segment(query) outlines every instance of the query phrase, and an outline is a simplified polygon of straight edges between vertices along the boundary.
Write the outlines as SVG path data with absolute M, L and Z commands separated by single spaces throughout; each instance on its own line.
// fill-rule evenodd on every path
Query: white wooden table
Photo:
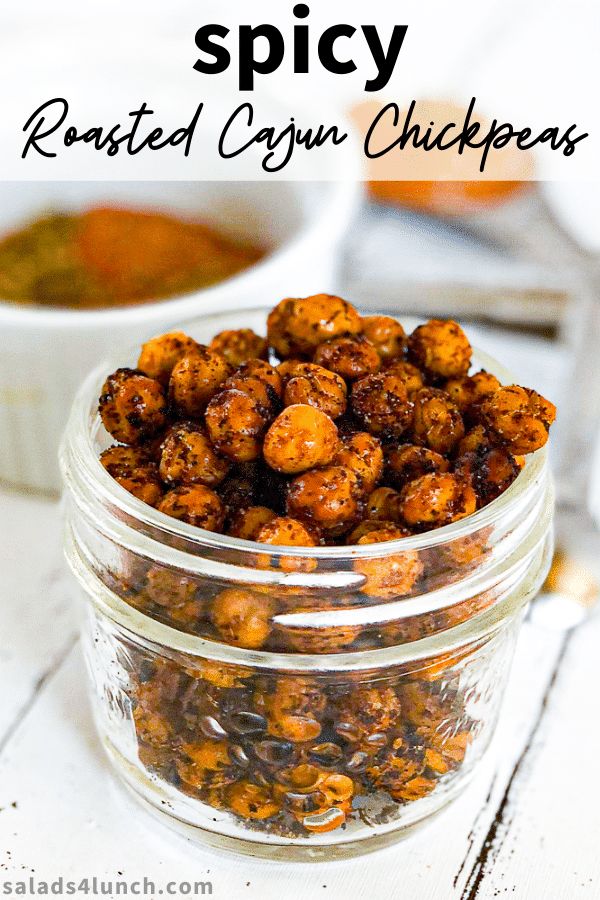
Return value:
M 77 632 L 76 590 L 62 560 L 60 517 L 57 503 L 5 492 L 0 494 L 0 890 L 3 881 L 96 879 L 114 881 L 150 878 L 158 896 L 168 880 L 211 882 L 213 897 L 276 900 L 293 895 L 304 898 L 406 898 L 410 900 L 469 900 L 513 896 L 523 900 L 574 900 L 600 897 L 600 793 L 598 771 L 600 732 L 597 686 L 600 681 L 600 617 L 566 635 L 527 622 L 523 629 L 493 755 L 464 795 L 432 824 L 396 846 L 350 862 L 310 865 L 265 863 L 216 853 L 180 839 L 132 804 L 114 783 L 93 729 Z M 503 347 L 503 357 L 524 382 L 550 391 L 560 372 L 560 359 L 549 360 L 546 348 L 514 335 Z M 476 340 L 486 349 L 496 350 L 498 338 L 483 331 Z

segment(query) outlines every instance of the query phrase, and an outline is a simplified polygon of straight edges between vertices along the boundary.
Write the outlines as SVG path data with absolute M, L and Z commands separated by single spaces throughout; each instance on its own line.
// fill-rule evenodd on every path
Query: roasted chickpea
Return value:
M 360 517 L 361 505 L 358 497 L 360 490 L 357 477 L 349 468 L 340 466 L 330 466 L 319 470 L 316 469 L 305 473 L 294 479 L 289 486 L 287 506 L 289 515 L 309 521 L 330 534 L 343 533 Z
M 300 628 L 287 626 L 279 628 L 279 632 L 283 636 L 286 646 L 300 653 L 317 653 L 321 654 L 343 652 L 347 650 L 357 638 L 363 630 L 363 625 L 341 625 L 337 626 L 317 627 L 312 628 L 306 627 Z M 301 612 L 301 608 L 296 611 Z
M 451 378 L 467 374 L 470 366 L 472 348 L 462 328 L 454 321 L 431 320 L 415 329 L 408 339 L 408 358 L 433 378 Z
M 244 588 L 230 588 L 223 591 L 214 599 L 212 609 L 212 619 L 223 641 L 232 645 L 249 649 L 259 649 L 267 640 L 271 631 L 271 619 L 274 611 L 271 599 L 265 595 L 260 595 Z
M 543 446 L 547 443 L 549 427 L 555 419 L 556 411 L 555 406 L 535 391 L 512 385 L 508 387 L 503 387 L 487 397 L 479 404 L 479 415 L 482 422 L 493 434 L 496 440 L 505 444 L 516 455 L 531 453 Z
M 137 470 L 132 470 L 129 474 L 113 475 L 114 480 L 122 487 L 138 499 L 150 506 L 156 507 L 159 503 L 164 493 L 163 486 L 158 476 L 157 470 L 153 472 L 145 468 Z
M 312 406 L 334 419 L 341 415 L 345 412 L 347 404 L 347 389 L 344 380 L 338 375 L 318 365 L 307 363 L 300 363 L 295 368 L 293 375 L 287 379 L 284 392 L 284 406 L 300 404 Z
M 266 692 L 257 694 L 256 705 L 267 717 L 269 733 L 276 737 L 283 738 L 294 743 L 317 739 L 321 731 L 319 719 L 326 707 L 326 696 L 320 689 L 317 683 L 308 678 L 290 676 L 277 678 L 274 684 Z
M 157 380 L 148 377 L 136 370 L 125 368 L 120 368 L 105 380 L 99 400 L 99 411 L 104 427 L 118 441 L 126 444 L 139 445 L 163 429 L 167 423 L 167 403 L 163 387 Z
M 467 375 L 450 379 L 444 384 L 444 389 L 462 413 L 468 413 L 472 407 L 483 399 L 496 391 L 501 386 L 499 380 L 493 375 L 483 370 L 471 376 Z
M 394 318 L 382 315 L 363 317 L 363 334 L 376 348 L 383 362 L 387 363 L 403 355 L 406 344 L 406 334 L 401 324 Z
M 230 463 L 217 454 L 209 438 L 198 424 L 191 422 L 179 422 L 169 430 L 163 442 L 160 463 L 160 477 L 168 484 L 203 484 L 209 487 L 213 487 L 221 483 L 229 471 Z
M 151 457 L 143 447 L 135 447 L 119 445 L 117 444 L 110 447 L 102 452 L 100 456 L 100 462 L 110 475 L 114 477 L 122 475 L 130 474 L 142 468 L 147 468 L 152 471 L 156 471 L 156 467 Z
M 269 466 L 279 472 L 290 474 L 302 472 L 315 467 L 329 465 L 340 447 L 337 429 L 331 418 L 319 410 L 311 406 L 298 404 L 285 408 L 271 425 L 265 437 L 263 451 L 265 460 Z
M 478 498 L 478 506 L 485 506 L 504 492 L 510 486 L 520 473 L 521 467 L 512 454 L 505 447 L 495 447 L 484 452 L 466 454 L 458 458 L 455 464 L 455 472 L 464 477 L 469 477 Z
M 101 463 L 115 481 L 135 497 L 151 506 L 157 506 L 164 492 L 157 467 L 143 448 L 116 445 L 104 450 L 100 457 Z
M 392 488 L 383 486 L 373 491 L 368 497 L 365 510 L 365 517 L 372 520 L 377 519 L 387 521 L 397 522 L 401 519 L 400 508 L 400 496 L 398 492 Z
M 310 530 L 302 523 L 295 519 L 288 517 L 274 517 L 262 527 L 255 538 L 257 542 L 276 546 L 303 547 L 312 547 L 317 546 L 319 542 L 314 532 Z M 283 571 L 292 572 L 312 572 L 316 566 L 316 561 L 309 557 L 283 556 L 273 559 L 268 554 L 261 554 L 257 561 L 258 568 L 271 568 L 275 562 Z
M 251 506 L 247 508 L 239 510 L 235 515 L 229 527 L 228 532 L 231 536 L 247 540 L 255 541 L 261 529 L 272 520 L 276 518 L 276 513 L 267 507 L 261 506 Z
M 238 371 L 227 379 L 223 384 L 223 390 L 236 390 L 247 394 L 257 402 L 258 408 L 262 416 L 268 421 L 272 420 L 277 411 L 280 406 L 279 398 L 273 389 L 266 381 L 255 375 L 243 374 Z
M 430 528 L 440 527 L 472 514 L 476 510 L 477 502 L 476 495 L 469 481 L 451 473 L 432 473 L 420 477 L 406 485 L 401 492 L 401 510 L 404 521 L 410 526 Z
M 158 509 L 165 514 L 194 526 L 208 530 L 218 532 L 222 529 L 225 516 L 225 509 L 220 499 L 214 491 L 200 483 L 193 485 L 183 485 L 170 490 L 162 499 L 158 505 Z
M 269 314 L 267 326 L 268 330 L 268 342 L 282 360 L 294 356 L 304 357 L 312 355 L 317 347 L 323 342 L 339 336 L 359 334 L 362 330 L 362 323 L 360 315 L 350 304 L 338 297 L 324 294 L 319 294 L 307 298 L 282 300 Z
M 337 720 L 353 727 L 347 730 L 353 737 L 361 742 L 373 734 L 386 734 L 396 725 L 401 713 L 401 703 L 392 686 L 358 686 L 348 694 L 344 695 L 337 703 Z
M 354 337 L 347 336 L 336 338 L 320 345 L 315 351 L 314 363 L 334 372 L 343 378 L 352 381 L 378 372 L 381 367 L 381 359 L 377 349 L 362 335 Z
M 199 583 L 190 577 L 165 567 L 156 565 L 151 567 L 148 571 L 143 589 L 144 593 L 149 600 L 159 606 L 174 609 L 184 607 L 191 601 L 196 601 Z
M 463 420 L 458 409 L 445 392 L 434 388 L 423 388 L 414 395 L 414 405 L 413 434 L 416 442 L 427 446 L 432 450 L 441 454 L 449 454 L 463 437 L 465 432 Z
M 383 474 L 384 455 L 380 441 L 372 435 L 366 432 L 358 432 L 343 439 L 341 447 L 333 461 L 335 465 L 346 467 L 352 470 L 357 477 L 361 491 L 366 494 L 371 492 Z
M 350 532 L 346 539 L 346 544 L 351 545 L 358 544 L 362 537 L 371 533 L 386 530 L 398 530 L 398 522 L 378 519 L 365 518 Z
M 245 363 L 238 367 L 236 374 L 243 377 L 252 376 L 258 378 L 270 387 L 277 397 L 281 398 L 283 394 L 283 385 L 282 378 L 277 368 L 262 359 L 250 359 Z
M 175 407 L 180 414 L 192 418 L 198 418 L 205 412 L 208 402 L 217 392 L 222 384 L 232 372 L 232 368 L 225 358 L 204 346 L 200 345 L 193 353 L 183 357 L 175 366 L 171 374 L 169 385 L 169 395 Z
M 232 366 L 237 367 L 251 359 L 266 359 L 268 350 L 267 340 L 248 328 L 243 328 L 232 330 L 225 330 L 215 335 L 208 348 L 222 355 Z
M 458 456 L 462 456 L 469 453 L 476 453 L 484 450 L 490 447 L 490 439 L 485 429 L 482 425 L 476 425 L 469 431 L 465 435 L 459 443 L 457 449 Z
M 409 444 L 388 448 L 386 452 L 386 474 L 391 484 L 398 489 L 402 488 L 405 484 L 423 475 L 433 472 L 447 472 L 450 466 L 444 456 L 426 447 Z
M 270 791 L 265 787 L 260 786 L 249 781 L 240 781 L 231 785 L 227 790 L 227 804 L 233 812 L 245 819 L 260 820 L 269 818 L 276 815 L 279 811 L 279 806 L 272 798 Z
M 357 559 L 353 565 L 353 569 L 366 577 L 366 583 L 361 589 L 366 595 L 387 599 L 405 595 L 411 591 L 423 572 L 423 565 L 417 550 L 406 550 L 393 555 L 387 554 L 381 558 L 371 558 Z M 398 526 L 386 527 L 382 522 L 383 528 L 369 531 L 359 538 L 357 543 L 361 546 L 401 539 L 411 534 L 406 529 Z
M 183 357 L 196 351 L 200 346 L 195 340 L 181 332 L 172 332 L 151 339 L 143 344 L 138 361 L 138 369 L 146 375 L 159 381 L 164 385 L 168 384 L 173 368 Z
M 257 542 L 278 546 L 290 546 L 313 547 L 318 544 L 314 534 L 300 521 L 287 517 L 273 517 L 265 523 L 258 533 L 256 538 Z
M 388 365 L 384 370 L 386 374 L 393 375 L 400 379 L 404 383 L 409 397 L 426 385 L 425 383 L 422 372 L 413 364 L 404 360 L 397 360 Z
M 396 376 L 384 372 L 362 378 L 353 385 L 351 401 L 353 412 L 366 430 L 373 434 L 390 439 L 399 437 L 410 426 L 413 416 L 413 405 L 409 400 L 406 388 L 402 380 Z
M 210 402 L 206 410 L 205 422 L 210 439 L 218 452 L 236 462 L 248 462 L 261 456 L 262 437 L 267 426 L 267 421 L 263 415 L 259 403 L 250 395 L 234 389 L 220 391 Z

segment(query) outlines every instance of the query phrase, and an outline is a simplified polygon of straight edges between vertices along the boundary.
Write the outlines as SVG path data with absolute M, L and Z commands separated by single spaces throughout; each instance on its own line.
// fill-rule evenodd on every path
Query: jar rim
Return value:
M 104 502 L 124 516 L 170 538 L 178 538 L 200 549 L 232 551 L 250 558 L 260 552 L 265 553 L 265 544 L 205 530 L 168 516 L 135 497 L 115 481 L 103 467 L 94 446 L 94 439 L 102 427 L 97 408 L 100 389 L 106 378 L 119 364 L 105 360 L 88 375 L 76 396 L 61 446 L 59 457 L 63 481 L 70 488 L 77 479 L 79 489 L 88 490 L 96 501 Z M 295 557 L 325 561 L 367 559 L 393 553 L 427 550 L 493 525 L 522 501 L 523 496 L 535 487 L 546 465 L 548 448 L 544 447 L 527 457 L 523 468 L 513 483 L 495 500 L 465 518 L 426 532 L 375 544 L 310 547 L 268 546 L 268 553 L 272 558 Z M 504 384 L 514 383 L 510 372 L 485 352 L 473 347 L 477 363 L 497 377 Z M 174 325 L 171 330 L 192 330 L 195 323 L 220 318 L 223 314 L 217 313 L 199 317 L 189 322 Z M 267 306 L 244 311 L 249 315 L 267 312 Z M 113 515 L 114 524 L 130 529 L 122 519 Z M 404 322 L 417 321 L 406 316 Z

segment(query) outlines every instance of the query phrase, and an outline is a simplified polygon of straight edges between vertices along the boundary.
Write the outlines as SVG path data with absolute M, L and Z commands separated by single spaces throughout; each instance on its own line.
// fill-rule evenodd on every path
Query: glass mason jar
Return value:
M 66 554 L 88 602 L 84 638 L 98 732 L 117 772 L 133 792 L 169 823 L 214 845 L 275 858 L 337 858 L 381 847 L 441 809 L 464 788 L 492 738 L 523 610 L 544 580 L 551 558 L 553 497 L 545 449 L 533 454 L 512 486 L 494 502 L 467 518 L 431 532 L 381 544 L 309 548 L 274 547 L 207 532 L 163 515 L 123 490 L 101 466 L 97 456 L 111 442 L 97 415 L 97 398 L 107 372 L 131 361 L 133 351 L 90 375 L 75 402 L 60 456 L 66 488 Z M 204 343 L 219 330 L 240 325 L 239 315 L 207 316 L 184 329 Z M 475 353 L 475 364 L 510 382 L 506 372 L 484 354 Z M 265 311 L 245 315 L 244 324 L 264 331 Z

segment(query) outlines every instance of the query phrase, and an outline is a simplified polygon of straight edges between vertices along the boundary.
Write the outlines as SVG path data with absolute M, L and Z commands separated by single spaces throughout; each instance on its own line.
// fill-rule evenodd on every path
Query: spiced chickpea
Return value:
M 238 511 L 234 516 L 229 527 L 228 532 L 231 536 L 242 539 L 255 541 L 261 529 L 272 520 L 275 519 L 277 514 L 269 508 L 264 506 L 250 506 Z
M 257 542 L 275 546 L 298 547 L 313 547 L 318 545 L 318 540 L 315 534 L 303 523 L 295 519 L 281 516 L 273 518 L 262 526 L 255 539 Z M 283 571 L 292 572 L 310 572 L 316 567 L 316 561 L 308 557 L 282 556 L 274 560 L 267 554 L 261 555 L 257 561 L 258 568 L 270 568 L 275 561 Z
M 365 576 L 366 580 L 360 591 L 370 596 L 387 599 L 408 594 L 421 576 L 423 572 L 423 564 L 417 550 L 406 550 L 395 554 L 387 553 L 380 558 L 374 557 L 355 560 L 353 567 L 355 571 Z M 382 528 L 371 530 L 358 539 L 358 545 L 362 546 L 397 540 L 408 536 L 410 532 L 406 529 L 397 525 L 390 527 L 382 523 Z
M 404 382 L 399 377 L 383 373 L 370 375 L 355 382 L 351 396 L 352 410 L 365 429 L 371 433 L 386 439 L 397 438 L 407 430 L 412 422 L 413 414 L 413 405 L 409 398 Z
M 330 534 L 339 534 L 351 527 L 361 514 L 361 504 L 359 498 L 360 490 L 357 477 L 351 469 L 341 466 L 330 466 L 325 468 L 311 470 L 295 478 L 289 486 L 287 503 L 288 515 L 307 520 Z
M 503 443 L 516 455 L 531 453 L 543 446 L 547 443 L 549 428 L 556 416 L 556 406 L 535 391 L 514 385 L 501 388 L 483 400 L 478 406 L 478 414 L 483 425 L 489 429 L 496 440 Z
M 416 328 L 408 338 L 408 354 L 410 361 L 434 378 L 451 378 L 467 374 L 470 367 L 472 348 L 462 328 L 454 321 L 432 320 Z
M 209 437 L 218 452 L 235 462 L 247 462 L 258 458 L 261 454 L 262 438 L 268 424 L 257 400 L 250 395 L 234 389 L 220 391 L 210 402 L 206 410 L 205 421 Z
M 100 456 L 100 462 L 110 475 L 114 477 L 129 474 L 137 470 L 145 468 L 156 471 L 156 467 L 151 457 L 144 447 L 138 447 L 126 446 L 115 444 L 103 451 Z
M 182 332 L 171 332 L 151 339 L 143 344 L 138 361 L 138 369 L 148 376 L 159 381 L 164 385 L 168 384 L 173 368 L 183 357 L 197 351 L 200 346 L 196 341 Z
M 388 363 L 402 355 L 406 346 L 406 334 L 401 324 L 394 318 L 382 315 L 367 316 L 362 319 L 364 335 L 377 350 L 383 362 Z
M 224 357 L 200 344 L 194 352 L 182 358 L 175 366 L 171 374 L 169 385 L 169 396 L 177 411 L 182 415 L 192 418 L 198 418 L 205 412 L 208 402 L 217 392 L 222 384 L 232 372 L 232 368 Z
M 262 526 L 256 537 L 256 542 L 279 546 L 287 546 L 312 547 L 317 546 L 318 542 L 314 533 L 307 528 L 301 521 L 288 517 L 280 517 L 274 516 Z
M 463 477 L 469 478 L 478 499 L 478 506 L 485 506 L 506 491 L 520 473 L 521 467 L 512 454 L 504 447 L 491 447 L 484 452 L 464 454 L 457 459 L 453 470 Z
M 334 372 L 346 380 L 352 381 L 378 372 L 381 367 L 381 358 L 376 348 L 362 335 L 356 336 L 344 336 L 333 339 L 320 345 L 316 350 L 314 356 L 314 363 Z
M 285 407 L 298 404 L 309 405 L 321 411 L 334 420 L 345 412 L 347 404 L 347 389 L 344 380 L 338 375 L 318 365 L 310 363 L 300 363 L 295 368 L 292 375 L 286 381 L 283 400 Z
M 133 470 L 127 474 L 113 475 L 114 480 L 122 487 L 138 499 L 150 506 L 155 507 L 159 504 L 164 493 L 164 488 L 158 476 L 156 469 L 153 471 L 147 468 L 143 468 L 138 470 Z
M 372 520 L 377 519 L 388 521 L 397 522 L 401 519 L 400 510 L 400 495 L 396 490 L 390 487 L 382 486 L 371 492 L 367 499 L 365 509 L 365 517 Z
M 272 601 L 268 596 L 255 593 L 244 588 L 227 588 L 216 596 L 212 605 L 212 620 L 223 641 L 232 645 L 249 649 L 259 649 L 267 640 L 271 631 L 271 620 L 274 610 Z
M 279 626 L 278 630 L 283 640 L 284 646 L 292 648 L 296 653 L 317 653 L 321 654 L 342 652 L 348 649 L 359 636 L 363 630 L 363 625 L 341 625 L 315 628 L 304 627 L 300 628 Z M 303 612 L 299 608 L 297 612 Z
M 426 385 L 422 372 L 413 364 L 405 360 L 395 360 L 384 369 L 386 374 L 393 375 L 400 379 L 404 383 L 409 397 Z
M 366 517 L 349 533 L 346 539 L 346 544 L 351 545 L 358 544 L 362 537 L 371 533 L 383 530 L 398 530 L 398 522 L 380 519 L 374 519 Z
M 162 480 L 169 485 L 186 484 L 203 484 L 209 487 L 214 487 L 222 482 L 229 470 L 231 464 L 216 452 L 209 438 L 200 426 L 193 422 L 179 422 L 168 431 L 163 443 L 159 469 Z
M 161 500 L 157 508 L 165 514 L 194 526 L 211 531 L 220 532 L 223 526 L 225 515 L 225 509 L 221 500 L 213 490 L 201 484 L 183 485 L 170 490 Z
M 463 437 L 465 432 L 463 420 L 458 408 L 444 391 L 433 388 L 423 388 L 414 395 L 414 415 L 412 432 L 416 443 L 420 443 L 441 454 L 449 454 Z
M 208 348 L 220 354 L 233 366 L 237 367 L 252 359 L 267 359 L 268 347 L 266 339 L 255 333 L 252 329 L 246 328 L 231 330 L 225 330 L 215 335 Z
M 499 380 L 490 373 L 482 370 L 471 376 L 467 375 L 448 379 L 444 385 L 444 389 L 462 413 L 468 413 L 474 405 L 497 390 L 501 386 Z
M 470 453 L 476 453 L 484 450 L 491 446 L 490 438 L 483 425 L 476 425 L 466 433 L 459 443 L 457 449 L 458 457 Z
M 441 454 L 423 446 L 407 444 L 386 449 L 385 458 L 387 479 L 395 488 L 400 489 L 407 483 L 425 474 L 433 472 L 445 472 L 449 470 L 449 461 Z
M 270 313 L 267 322 L 267 334 L 269 343 L 281 360 L 294 356 L 302 357 L 311 356 L 321 343 L 339 336 L 360 334 L 362 330 L 362 320 L 355 308 L 339 297 L 325 294 L 320 294 L 305 298 L 289 298 L 281 301 Z
M 104 450 L 100 457 L 101 463 L 114 480 L 135 497 L 151 506 L 156 506 L 162 497 L 164 490 L 159 475 L 158 468 L 143 448 L 116 445 Z
M 252 376 L 258 378 L 270 387 L 277 397 L 281 398 L 283 394 L 283 385 L 282 378 L 277 368 L 264 360 L 260 359 L 251 359 L 238 367 L 236 374 L 243 377 Z
M 228 787 L 226 796 L 229 808 L 235 813 L 245 819 L 258 820 L 270 818 L 279 812 L 279 806 L 273 799 L 269 789 L 247 781 L 240 781 Z
M 401 492 L 401 513 L 404 520 L 409 526 L 434 528 L 443 526 L 476 512 L 477 498 L 469 480 L 452 473 L 429 473 L 407 484 Z
M 342 439 L 342 445 L 334 459 L 334 464 L 351 469 L 357 477 L 361 491 L 367 494 L 373 490 L 383 474 L 384 457 L 381 442 L 374 436 L 366 432 L 358 432 Z
M 163 386 L 156 380 L 148 377 L 137 370 L 126 368 L 120 368 L 106 379 L 99 400 L 99 411 L 104 427 L 117 441 L 132 445 L 139 445 L 162 430 L 168 424 L 167 403 Z
M 328 415 L 311 406 L 298 404 L 285 408 L 271 425 L 265 436 L 263 450 L 265 460 L 270 467 L 279 472 L 290 474 L 294 474 L 331 463 L 339 448 L 339 439 L 336 425 Z
M 386 735 L 394 726 L 401 716 L 401 703 L 392 686 L 359 686 L 350 693 L 342 697 L 336 704 L 337 720 L 351 727 L 345 730 L 361 743 L 372 735 L 377 734 Z
M 270 685 L 267 691 L 258 693 L 255 699 L 257 709 L 261 710 L 267 718 L 269 733 L 276 737 L 299 743 L 317 738 L 322 730 L 319 720 L 326 708 L 326 696 L 316 682 L 308 678 L 290 676 L 277 678 L 274 684 Z
M 244 374 L 238 371 L 228 378 L 223 384 L 223 390 L 236 390 L 247 394 L 255 400 L 262 416 L 268 421 L 272 420 L 280 406 L 279 398 L 271 385 L 256 375 Z

